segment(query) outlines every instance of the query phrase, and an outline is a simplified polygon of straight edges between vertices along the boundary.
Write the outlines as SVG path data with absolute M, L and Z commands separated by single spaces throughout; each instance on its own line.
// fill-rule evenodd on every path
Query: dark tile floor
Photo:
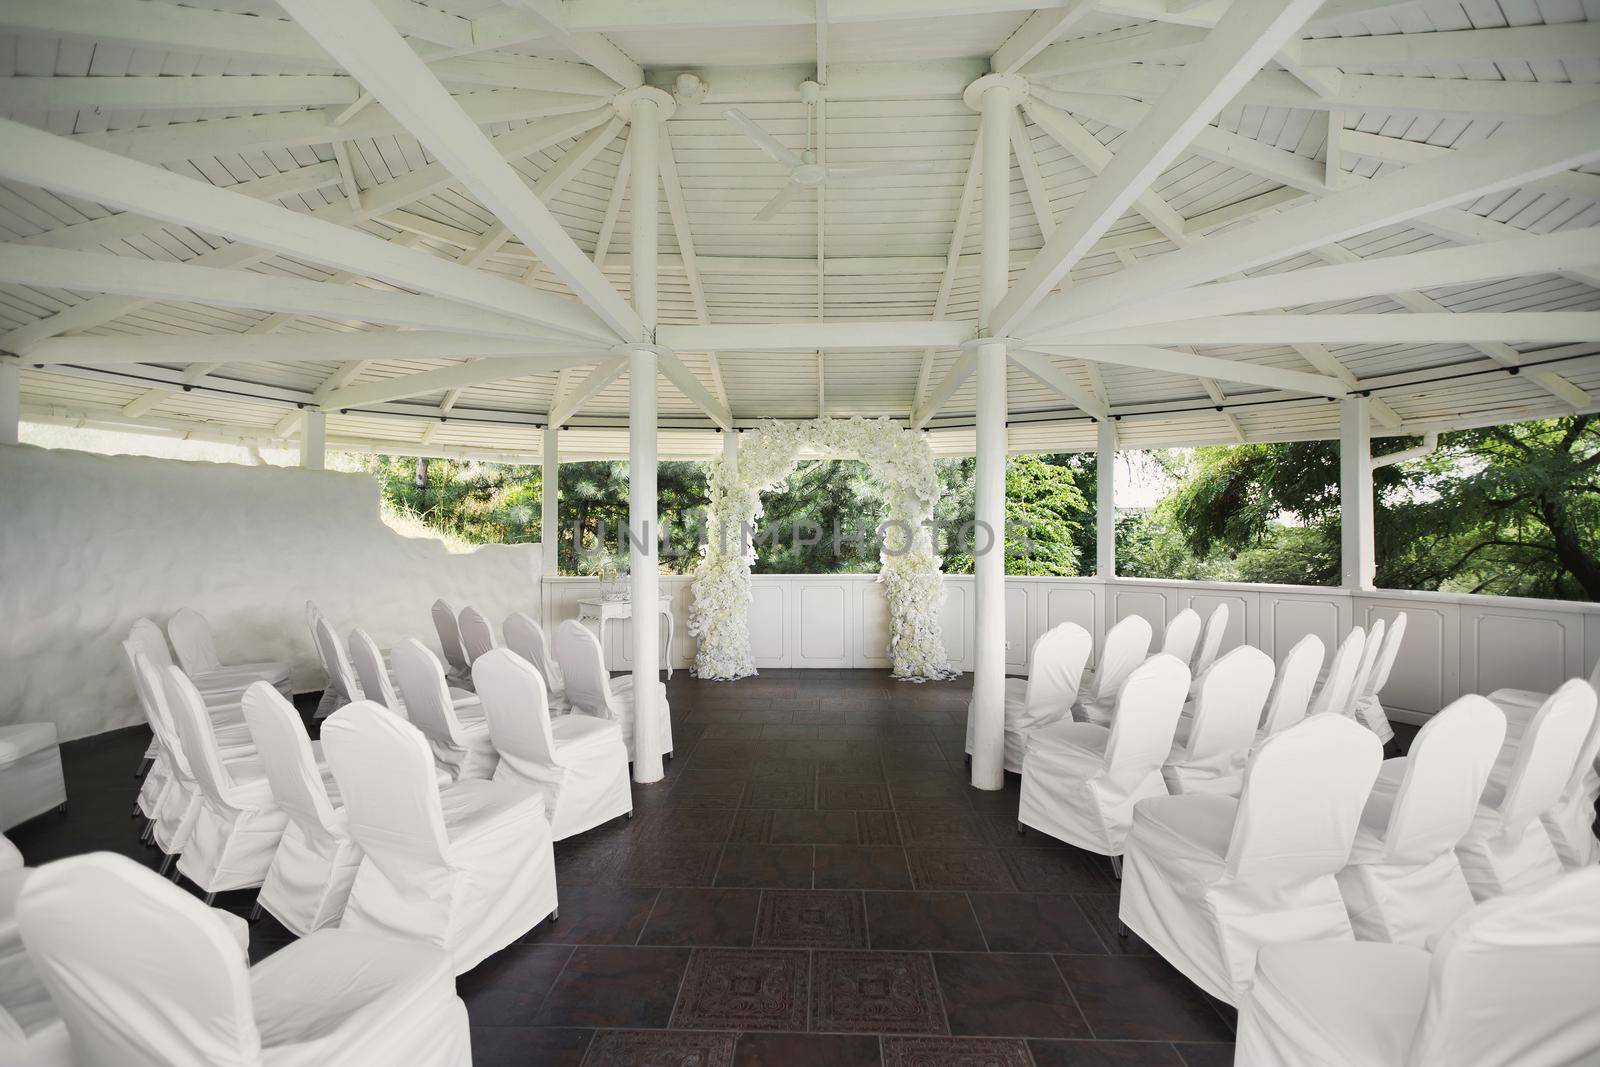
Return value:
M 995 793 L 970 789 L 961 746 L 969 680 L 923 685 L 897 683 L 877 671 L 770 671 L 736 683 L 703 683 L 680 672 L 669 685 L 677 750 L 662 783 L 635 787 L 636 814 L 556 846 L 561 920 L 541 925 L 457 981 L 472 1020 L 475 1062 L 484 1064 L 886 1067 L 1222 1064 L 1231 1061 L 1232 1011 L 1213 1002 L 1138 941 L 1116 933 L 1117 885 L 1105 860 L 1016 829 L 1017 779 Z M 31 865 L 88 850 L 111 849 L 156 865 L 159 855 L 140 846 L 130 810 L 144 731 L 128 730 L 64 746 L 71 810 L 25 823 L 11 834 Z M 291 936 L 268 917 L 253 925 L 251 956 L 262 959 Z M 253 893 L 220 896 L 218 904 L 245 914 Z

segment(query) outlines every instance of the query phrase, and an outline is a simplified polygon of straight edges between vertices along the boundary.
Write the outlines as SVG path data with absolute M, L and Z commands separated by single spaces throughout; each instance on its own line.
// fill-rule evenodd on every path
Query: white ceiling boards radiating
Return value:
M 1122 439 L 1152 446 L 1326 437 L 1338 432 L 1331 398 L 1369 394 L 1380 432 L 1401 433 L 1600 409 L 1600 22 L 1565 0 L 740 0 L 644 4 L 621 0 L 11 0 L 0 4 L 0 360 L 20 363 L 23 416 L 268 442 L 295 431 L 297 408 L 327 410 L 328 437 L 373 449 L 493 456 L 537 453 L 543 426 L 563 426 L 577 455 L 627 455 L 628 345 L 654 346 L 663 454 L 716 455 L 715 431 L 771 418 L 886 416 L 929 431 L 943 452 L 971 447 L 978 343 L 1003 341 L 1012 448 L 1092 448 L 1096 419 L 1118 418 Z M 654 330 L 635 310 L 632 95 L 657 94 L 660 189 Z M 1009 165 L 985 167 L 973 83 L 990 73 L 1008 78 Z M 981 250 L 1000 222 L 1010 265 L 1004 297 L 980 323 Z M 998 181 L 1010 214 L 979 207 Z

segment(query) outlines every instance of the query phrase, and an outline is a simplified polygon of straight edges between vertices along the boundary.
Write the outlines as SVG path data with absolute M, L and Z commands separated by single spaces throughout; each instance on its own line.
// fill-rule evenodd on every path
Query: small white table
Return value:
M 632 618 L 633 604 L 631 600 L 608 600 L 601 598 L 584 598 L 578 600 L 578 622 L 593 626 L 604 650 L 605 626 L 613 620 Z M 663 659 L 669 681 L 672 676 L 671 652 L 675 629 L 675 623 L 671 609 L 671 597 L 665 596 L 658 599 L 658 612 L 665 617 L 667 629 Z

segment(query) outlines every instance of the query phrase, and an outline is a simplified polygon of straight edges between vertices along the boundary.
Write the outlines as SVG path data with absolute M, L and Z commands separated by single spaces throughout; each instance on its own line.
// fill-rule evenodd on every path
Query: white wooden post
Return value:
M 558 575 L 559 517 L 558 503 L 559 473 L 559 429 L 546 427 L 542 436 L 542 457 L 541 537 L 543 572 L 546 577 Z
M 303 419 L 299 444 L 300 456 L 300 466 L 305 469 L 323 470 L 325 466 L 326 442 L 326 417 L 324 412 L 308 409 L 303 412 Z
M 1010 144 L 1013 109 L 1026 93 L 1026 83 L 1014 75 L 987 75 L 968 87 L 963 98 L 981 113 L 982 232 L 980 341 L 976 342 L 976 528 L 974 548 L 975 594 L 975 662 L 972 713 L 974 720 L 971 784 L 978 789 L 995 790 L 1004 786 L 1005 560 L 1005 469 L 1007 449 L 1007 346 L 1003 338 L 989 338 L 988 320 L 995 307 L 1004 299 L 1009 278 Z
M 1100 421 L 1097 428 L 1096 575 L 1107 580 L 1116 576 L 1116 560 L 1115 469 L 1117 449 L 1117 432 L 1115 420 L 1105 419 Z
M 724 461 L 731 463 L 737 463 L 739 443 L 739 433 L 735 431 L 724 431 L 722 435 L 722 448 Z
M 1370 442 L 1370 400 L 1365 397 L 1350 397 L 1341 401 L 1340 490 L 1342 584 L 1347 589 L 1368 590 L 1374 587 L 1375 563 L 1374 504 Z
M 658 782 L 664 775 L 658 717 L 659 661 L 657 475 L 657 376 L 660 351 L 652 344 L 628 346 L 630 385 L 630 580 L 632 603 L 632 671 L 635 705 L 633 778 L 638 783 Z M 670 96 L 657 88 L 643 87 L 619 95 L 616 107 L 626 109 L 632 125 L 631 180 L 632 216 L 631 282 L 634 307 L 653 339 L 658 317 L 657 299 L 660 126 L 673 105 Z
M 17 363 L 10 361 L 0 362 L 0 444 L 19 444 L 20 400 L 20 370 Z

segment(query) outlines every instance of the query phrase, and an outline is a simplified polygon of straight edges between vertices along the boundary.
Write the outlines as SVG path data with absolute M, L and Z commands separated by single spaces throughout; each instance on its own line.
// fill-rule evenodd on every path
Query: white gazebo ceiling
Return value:
M 699 78 L 665 121 L 660 229 L 660 335 L 683 365 L 659 383 L 662 455 L 714 456 L 716 419 L 889 416 L 929 427 L 942 451 L 971 449 L 975 389 L 959 342 L 977 336 L 980 229 L 979 117 L 961 91 L 992 69 L 1025 77 L 1029 96 L 1011 124 L 1009 334 L 1030 346 L 1008 368 L 1012 449 L 1093 448 L 1093 414 L 1113 413 L 1130 447 L 1336 436 L 1339 394 L 1371 390 L 1377 432 L 1404 432 L 1594 409 L 1600 397 L 1600 271 L 1570 239 L 1526 240 L 1600 224 L 1600 30 L 1577 3 L 1329 1 L 1258 71 L 1217 68 L 1243 86 L 1216 115 L 1149 145 L 1189 68 L 1211 70 L 1233 17 L 1296 6 L 1279 0 L 1115 0 L 730 0 L 644 4 L 629 0 L 381 0 L 376 5 L 466 113 L 442 117 L 390 55 L 397 82 L 366 90 L 323 50 L 327 32 L 257 0 L 7 0 L 0 11 L 0 157 L 0 348 L 21 358 L 24 416 L 264 441 L 294 435 L 302 408 L 326 407 L 332 446 L 504 456 L 536 454 L 547 422 L 569 427 L 564 454 L 626 454 L 628 386 L 606 331 L 580 333 L 609 314 L 593 279 L 630 298 L 629 108 L 613 98 L 639 82 L 677 92 L 683 72 Z M 807 145 L 806 79 L 823 83 L 810 141 L 821 164 L 924 163 L 926 170 L 804 191 L 768 222 L 754 220 L 787 174 L 722 115 L 735 106 L 797 153 Z M 476 125 L 521 180 L 489 209 L 463 157 L 435 158 L 422 142 Z M 1156 161 L 1148 186 L 1123 215 L 1080 227 L 1105 192 L 1096 175 L 1137 158 Z M 257 231 L 234 232 L 228 202 L 209 214 L 188 187 L 109 167 L 121 156 L 263 206 Z M 289 212 L 400 245 L 393 266 L 368 242 L 345 249 L 317 231 L 277 239 Z M 560 295 L 570 330 L 559 335 L 514 316 L 534 290 Z M 717 331 L 701 327 L 821 322 L 837 331 Z M 1412 169 L 1429 194 L 1384 200 L 1396 177 Z M 1082 228 L 1090 241 L 1062 256 L 1047 236 Z M 1511 138 L 1523 170 L 1484 156 Z

